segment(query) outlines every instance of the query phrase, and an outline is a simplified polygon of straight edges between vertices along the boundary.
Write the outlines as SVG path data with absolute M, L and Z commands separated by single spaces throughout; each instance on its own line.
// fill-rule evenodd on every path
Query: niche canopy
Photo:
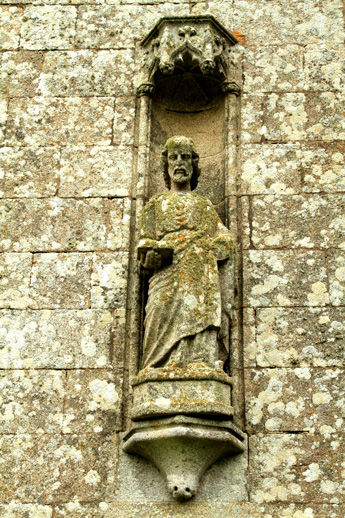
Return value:
M 211 97 L 220 93 L 240 93 L 240 88 L 235 79 L 236 71 L 236 64 L 231 48 L 239 41 L 215 19 L 211 15 L 206 16 L 163 17 L 155 26 L 141 43 L 144 53 L 143 73 L 137 91 L 139 96 L 144 95 L 150 95 L 158 89 L 180 89 L 182 83 L 192 75 L 206 97 Z M 172 76 L 176 76 L 174 82 Z

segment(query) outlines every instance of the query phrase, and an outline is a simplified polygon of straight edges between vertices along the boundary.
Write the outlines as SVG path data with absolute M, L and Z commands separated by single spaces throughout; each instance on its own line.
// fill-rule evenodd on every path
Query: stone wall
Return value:
M 233 518 L 341 518 L 345 515 L 344 378 L 345 231 L 344 6 L 341 0 L 235 0 L 208 2 L 124 0 L 48 0 L 9 0 L 1 5 L 0 30 L 1 59 L 0 142 L 1 243 L 0 266 L 0 427 L 1 459 L 0 518 L 228 517 Z M 238 199 L 237 221 L 241 237 L 239 252 L 243 290 L 241 356 L 234 368 L 244 369 L 243 418 L 249 438 L 249 452 L 230 463 L 225 461 L 209 471 L 195 500 L 185 504 L 171 502 L 159 474 L 145 462 L 119 453 L 124 403 L 122 385 L 125 361 L 127 277 L 131 221 L 135 205 L 132 194 L 136 146 L 134 85 L 138 42 L 163 15 L 213 14 L 227 29 L 246 35 L 240 49 L 243 66 L 243 92 L 239 119 L 240 139 L 230 150 L 235 157 L 229 195 Z

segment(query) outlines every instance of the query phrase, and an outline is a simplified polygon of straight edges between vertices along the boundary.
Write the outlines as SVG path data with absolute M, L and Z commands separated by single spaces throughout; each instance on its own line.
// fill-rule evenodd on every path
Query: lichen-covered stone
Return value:
M 5 251 L 80 251 L 97 250 L 116 247 L 117 242 L 119 247 L 127 245 L 129 221 L 124 217 L 123 212 L 126 205 L 126 200 L 120 199 L 111 200 L 95 198 L 88 200 L 80 200 L 54 198 L 46 200 L 8 200 L 0 202 L 0 212 L 3 216 L 2 232 L 4 237 L 0 240 L 0 248 Z M 114 233 L 116 227 L 116 239 Z
M 272 196 L 256 196 L 251 199 L 251 226 L 252 230 L 250 238 L 254 248 L 275 248 L 279 247 L 294 248 L 338 248 L 345 249 L 345 194 L 332 194 L 326 195 L 312 194 L 314 195 Z
M 22 15 L 23 11 L 23 7 L 7 6 L 0 6 L 0 48 L 4 50 L 16 49 L 19 47 L 20 33 Z
M 63 197 L 124 196 L 130 195 L 131 177 L 133 166 L 133 156 L 132 149 L 128 146 L 104 147 L 75 146 L 62 149 L 61 162 L 59 195 Z
M 190 509 L 192 513 L 197 511 L 192 511 L 194 505 L 204 505 L 211 501 L 214 506 L 220 505 L 222 513 L 226 512 L 223 505 L 232 502 L 242 502 L 247 505 L 247 495 L 246 484 L 248 461 L 245 455 L 237 455 L 223 459 L 215 465 L 210 467 L 200 480 L 200 486 L 197 493 L 189 503 L 177 506 L 172 504 L 173 500 L 168 494 L 164 480 L 156 468 L 145 459 L 134 455 L 125 454 L 120 447 L 119 460 L 119 486 L 116 496 L 116 503 L 113 508 L 114 518 L 118 516 L 116 506 L 123 503 L 139 506 L 142 502 L 149 502 L 151 507 L 158 506 L 157 517 L 161 518 L 161 512 L 165 513 L 167 508 L 159 506 L 163 503 L 166 505 L 171 502 L 171 512 L 182 513 L 176 515 L 185 518 L 186 510 Z M 191 514 L 192 518 L 201 516 Z M 151 481 L 147 485 L 147 480 Z M 135 514 L 134 516 L 144 516 Z M 224 513 L 219 515 L 224 517 Z M 109 515 L 111 515 L 109 507 Z
M 10 52 L 2 53 L 1 57 L 0 84 L 0 89 L 3 95 L 10 98 L 17 97 L 30 97 L 35 95 L 39 81 L 40 73 L 44 58 L 44 52 L 26 51 L 20 51 L 16 52 Z
M 103 518 L 106 511 L 106 518 L 160 518 L 164 517 L 175 518 L 206 518 L 210 517 L 217 518 L 340 518 L 344 516 L 344 505 L 311 503 L 299 504 L 284 503 L 280 504 L 259 504 L 243 502 L 238 503 L 220 502 L 198 502 L 192 501 L 186 504 L 174 503 L 139 502 L 133 503 L 123 502 L 91 504 L 85 504 L 73 501 L 54 508 L 56 518 Z M 11 514 L 9 518 L 17 518 Z M 30 514 L 29 518 L 34 518 Z
M 295 143 L 289 143 L 287 144 L 276 144 L 272 145 L 266 144 L 246 144 L 242 146 L 241 155 L 242 172 L 241 177 L 241 192 L 251 194 L 292 194 L 300 192 L 301 188 L 301 176 L 300 169 L 301 153 L 299 144 Z
M 93 264 L 91 278 L 91 304 L 93 308 L 118 308 L 125 307 L 126 303 L 127 289 L 128 253 L 123 252 L 117 253 L 98 253 L 93 255 Z
M 31 301 L 29 292 L 32 260 L 32 254 L 28 253 L 4 253 L 0 255 L 0 308 L 12 308 L 23 309 L 28 307 Z
M 344 305 L 345 301 L 345 259 L 344 252 L 338 251 L 330 251 L 328 260 L 329 264 L 330 290 L 330 301 L 332 305 L 337 306 Z
M 244 361 L 246 366 L 271 367 L 336 367 L 345 367 L 345 328 L 342 308 L 282 308 L 256 308 L 255 315 L 253 309 L 246 310 L 244 315 L 245 343 Z
M 81 309 L 87 309 L 90 305 L 90 287 L 91 265 L 91 255 L 79 253 L 48 253 L 44 254 L 35 254 L 32 270 L 30 293 L 32 300 L 32 307 L 36 309 L 52 309 L 56 308 Z
M 304 502 L 322 501 L 324 503 L 332 503 L 336 498 L 338 502 L 343 500 L 344 488 L 344 463 L 343 434 L 333 435 L 330 439 L 321 435 L 308 433 L 294 434 L 272 434 L 268 435 L 258 434 L 250 439 L 250 446 L 252 453 L 249 470 L 249 481 L 251 488 L 251 501 L 258 503 L 279 501 Z
M 112 370 L 95 369 L 89 370 L 84 369 L 75 371 L 70 369 L 67 373 L 66 386 L 66 396 L 64 406 L 64 413 L 62 427 L 63 433 L 76 433 L 80 434 L 89 433 L 99 433 L 106 434 L 120 429 L 121 423 L 121 380 L 115 377 Z
M 133 145 L 134 141 L 134 134 L 135 112 L 135 97 L 120 97 L 116 99 L 115 106 L 115 113 L 114 118 L 112 139 L 114 144 L 121 145 Z
M 303 89 L 305 83 L 303 67 L 303 50 L 297 45 L 285 45 L 283 46 L 255 47 L 246 49 L 243 59 L 244 75 L 244 81 L 243 88 L 244 92 L 273 91 L 294 91 Z
M 308 45 L 305 50 L 305 60 L 306 86 L 311 89 L 316 90 L 344 90 L 345 80 L 345 52 L 343 44 L 336 44 L 325 42 L 323 44 L 315 45 Z
M 245 377 L 246 399 L 246 413 L 249 430 L 256 433 L 262 431 L 274 432 L 287 430 L 292 431 L 310 430 L 312 426 L 312 417 L 311 396 L 309 391 L 311 375 L 309 368 L 286 369 L 276 369 L 246 370 Z
M 76 499 L 82 501 L 95 502 L 109 499 L 113 494 L 116 487 L 117 439 L 116 435 L 103 436 L 99 435 L 55 435 L 42 434 L 38 435 L 26 434 L 0 436 L 0 445 L 2 453 L 0 461 L 0 468 L 3 474 L 0 484 L 0 503 L 9 503 L 13 501 L 39 501 L 41 505 L 61 502 L 66 502 Z
M 242 123 L 241 127 L 242 139 L 244 143 L 254 143 L 261 142 L 266 130 L 263 125 L 264 105 L 264 100 L 265 98 L 263 93 L 254 93 L 252 94 L 243 94 L 242 99 Z
M 131 214 L 131 201 L 128 197 L 121 200 L 112 200 L 111 209 L 109 213 L 109 231 L 107 241 L 107 247 L 111 250 L 121 250 L 125 251 L 128 250 L 129 244 L 129 229 Z
M 52 518 L 53 510 L 51 506 L 42 505 L 38 504 L 22 504 L 13 502 L 8 505 L 0 505 L 0 518 Z
M 21 47 L 28 50 L 65 49 L 72 48 L 74 43 L 75 27 L 77 12 L 76 8 L 71 6 L 34 6 L 26 7 L 21 28 Z
M 153 5 L 141 5 L 125 4 L 119 5 L 116 0 L 111 0 L 107 3 L 115 3 L 118 5 L 87 6 L 80 6 L 77 24 L 77 29 L 76 44 L 77 48 L 120 49 L 127 49 L 135 47 L 135 40 L 141 40 L 154 25 L 160 17 L 170 15 L 181 16 L 189 14 L 189 4 L 171 4 L 167 2 L 163 4 Z
M 321 143 L 313 144 L 301 144 L 300 156 L 303 178 L 303 191 L 308 192 L 334 192 L 345 191 L 345 142 L 342 141 L 338 142 L 330 142 L 326 144 Z
M 0 197 L 9 198 L 30 198 L 54 196 L 58 188 L 59 180 L 59 169 L 60 153 L 57 148 L 22 148 L 2 147 L 0 150 Z
M 342 42 L 344 35 L 342 5 L 341 0 L 324 0 L 317 3 L 312 0 L 306 0 L 302 2 L 298 0 L 280 0 L 274 3 L 264 0 L 259 3 L 248 0 L 235 0 L 233 10 L 223 10 L 220 20 L 229 26 L 229 17 L 233 20 L 231 25 L 246 35 L 249 44 L 260 44 L 264 43 L 279 45 L 287 43 L 322 43 L 326 40 L 332 42 Z M 213 5 L 218 4 L 214 1 Z
M 306 129 L 306 135 L 309 140 L 322 140 L 328 142 L 334 140 L 345 141 L 345 126 L 343 114 L 345 107 L 345 101 L 343 93 L 330 91 L 331 92 L 324 92 L 319 94 L 311 93 L 306 96 L 306 110 L 308 114 L 308 123 Z
M 344 140 L 345 136 L 344 121 L 342 116 L 344 101 L 342 94 L 338 92 L 332 92 L 314 93 L 287 93 L 282 95 L 275 93 L 270 93 L 264 101 L 266 113 L 264 121 L 264 125 L 259 132 L 264 135 L 265 139 L 271 141 L 275 141 L 322 140 L 326 141 L 337 140 Z
M 2 345 L 0 352 L 0 369 L 61 369 L 92 368 L 109 367 L 112 346 L 113 315 L 109 311 L 91 310 L 36 310 L 31 311 L 15 310 L 1 310 L 0 315 L 0 341 Z M 114 315 L 115 322 L 115 342 L 123 339 L 124 318 L 122 314 L 123 310 Z
M 9 102 L 6 141 L 9 145 L 40 146 L 63 145 L 74 144 L 110 145 L 111 141 L 112 124 L 114 116 L 114 100 L 110 98 L 54 98 L 41 96 L 30 99 L 14 99 Z
M 259 514 L 259 506 L 255 504 L 245 503 L 245 502 L 233 504 L 228 502 L 198 502 L 193 499 L 191 502 L 182 504 L 178 502 L 152 502 L 148 501 L 134 502 L 123 501 L 113 502 L 100 502 L 99 505 L 85 504 L 78 502 L 71 502 L 57 506 L 54 510 L 56 518 L 105 518 L 147 518 L 207 518 L 211 516 L 215 518 L 254 518 L 263 517 Z M 311 518 L 307 516 L 301 518 Z
M 306 137 L 306 126 L 308 122 L 308 115 L 305 104 L 306 100 L 304 93 L 288 93 L 281 95 L 274 93 L 270 93 L 265 99 L 264 104 L 266 112 L 265 115 L 265 124 L 261 130 L 266 140 L 272 141 L 293 141 L 304 140 Z
M 345 369 L 327 369 L 325 370 L 315 370 L 312 379 L 312 399 L 314 414 L 314 424 L 317 431 L 326 436 L 332 433 L 342 432 L 344 428 L 345 412 Z
M 5 128 L 7 120 L 8 106 L 8 101 L 4 99 L 0 100 L 0 143 L 2 142 L 4 138 Z
M 318 251 L 269 250 L 265 251 L 250 250 L 244 253 L 244 302 L 246 306 L 292 306 L 296 305 L 323 306 L 329 302 L 326 271 L 326 261 L 323 253 Z
M 64 395 L 65 395 L 64 380 L 65 377 L 63 371 L 55 371 L 39 370 L 35 371 L 27 370 L 10 370 L 9 372 L 1 371 L 0 376 L 0 434 L 45 433 L 59 433 L 62 423 Z
M 37 93 L 38 95 L 67 97 L 72 96 L 114 96 L 118 97 L 133 94 L 134 58 L 132 50 L 81 50 L 79 51 L 57 52 L 49 52 L 45 57 Z

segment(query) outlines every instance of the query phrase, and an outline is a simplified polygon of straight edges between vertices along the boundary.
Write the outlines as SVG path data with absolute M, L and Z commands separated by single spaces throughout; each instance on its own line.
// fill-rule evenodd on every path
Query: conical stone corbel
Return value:
M 245 451 L 246 445 L 245 435 L 230 421 L 216 421 L 180 415 L 174 417 L 134 423 L 131 429 L 124 436 L 123 448 L 126 453 L 138 455 L 148 460 L 155 465 L 165 478 L 168 490 L 174 499 L 182 502 L 190 499 L 197 493 L 201 477 L 210 466 L 222 458 Z

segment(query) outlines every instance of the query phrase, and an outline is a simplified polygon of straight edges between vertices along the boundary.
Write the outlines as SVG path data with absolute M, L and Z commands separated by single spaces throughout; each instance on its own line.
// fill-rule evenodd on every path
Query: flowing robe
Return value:
M 141 220 L 141 232 L 139 249 L 173 249 L 172 263 L 155 270 L 150 280 L 148 299 L 146 310 L 142 368 L 162 366 L 168 364 L 171 355 L 187 337 L 192 338 L 207 330 L 219 330 L 221 323 L 221 299 L 217 261 L 229 258 L 233 247 L 233 242 L 230 232 L 222 223 L 211 203 L 207 198 L 191 192 L 185 193 L 168 192 L 152 197 L 144 208 Z M 216 343 L 208 345 L 216 347 Z

